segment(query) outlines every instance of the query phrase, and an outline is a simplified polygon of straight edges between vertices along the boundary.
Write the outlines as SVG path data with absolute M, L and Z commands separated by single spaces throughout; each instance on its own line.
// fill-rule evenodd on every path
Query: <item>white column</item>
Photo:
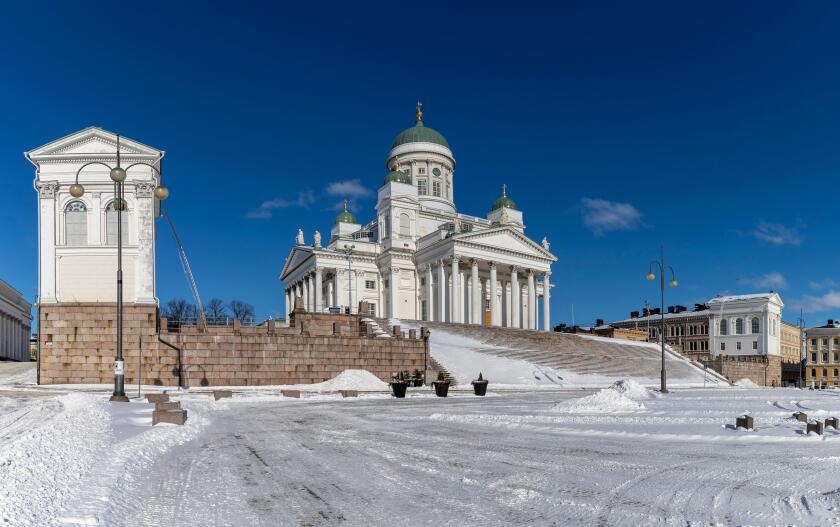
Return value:
M 309 305 L 308 300 L 309 296 L 308 283 L 308 275 L 302 279 L 302 293 L 303 305 L 305 310 L 309 311 Z
M 429 321 L 435 321 L 435 315 L 434 302 L 433 271 L 432 264 L 428 264 L 426 272 L 426 302 L 427 306 L 426 311 L 427 317 Z
M 469 321 L 468 283 L 467 275 L 465 270 L 459 270 L 459 321 L 462 323 L 468 323 Z
M 323 312 L 323 293 L 322 272 L 322 268 L 317 267 L 315 271 L 314 300 L 314 311 L 319 312 Z
M 511 326 L 515 328 L 520 328 L 520 312 L 522 304 L 521 295 L 521 288 L 518 281 L 518 269 L 514 266 L 510 266 L 511 280 L 511 294 L 512 298 L 511 305 Z
M 460 322 L 459 295 L 459 281 L 460 275 L 459 260 L 457 256 L 453 256 L 451 262 L 451 275 L 450 298 L 450 321 L 454 323 Z
M 288 324 L 289 316 L 291 310 L 291 306 L 290 304 L 292 300 L 292 296 L 288 287 L 285 291 L 285 301 L 284 316 L 287 324 Z
M 495 262 L 489 262 L 490 268 L 490 308 L 491 326 L 498 326 L 499 324 L 498 310 L 496 305 L 497 299 L 497 271 Z
M 389 316 L 393 318 L 398 318 L 398 297 L 397 292 L 399 276 L 399 269 L 392 267 L 389 274 Z
M 364 285 L 365 274 L 363 270 L 358 270 L 354 272 L 355 286 L 353 289 L 355 296 L 354 308 L 358 311 L 358 307 L 359 303 L 363 298 L 365 283 Z
M 547 332 L 551 330 L 550 312 L 550 272 L 546 272 L 544 275 L 543 288 L 543 331 Z
M 471 273 L 472 295 L 471 305 L 472 309 L 472 313 L 471 322 L 474 324 L 483 324 L 481 313 L 482 312 L 481 291 L 481 287 L 479 283 L 478 262 L 476 259 L 471 259 Z
M 440 260 L 438 266 L 438 299 L 439 315 L 438 320 L 442 322 L 447 322 L 446 313 L 446 292 L 447 284 L 444 260 Z
M 506 327 L 512 327 L 511 320 L 512 309 L 511 304 L 512 294 L 511 285 L 509 281 L 505 281 L 503 285 L 503 291 L 504 301 L 505 307 L 503 325 Z
M 58 187 L 58 182 L 40 182 L 35 183 L 39 193 L 39 269 L 39 301 L 46 303 L 56 303 L 56 262 L 55 245 L 57 240 L 56 227 L 56 201 L 55 197 Z
M 528 270 L 527 280 L 528 300 L 527 298 L 528 316 L 527 328 L 532 330 L 536 329 L 536 290 L 533 270 Z
M 154 281 L 155 277 L 154 232 L 155 227 L 154 220 L 154 201 L 153 192 L 155 184 L 150 182 L 135 183 L 135 211 L 129 211 L 129 218 L 135 218 L 134 222 L 129 221 L 129 233 L 123 233 L 124 240 L 133 238 L 137 240 L 137 257 L 135 269 L 135 289 L 134 294 L 137 302 L 148 303 L 155 303 Z
M 327 281 L 327 302 L 329 305 L 325 307 L 332 307 L 336 305 L 335 298 L 335 289 L 334 276 Z

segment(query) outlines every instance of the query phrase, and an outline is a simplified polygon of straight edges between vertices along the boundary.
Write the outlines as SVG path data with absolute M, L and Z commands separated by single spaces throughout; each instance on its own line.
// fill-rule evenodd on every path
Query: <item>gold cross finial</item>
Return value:
M 506 197 L 506 184 L 503 184 L 502 187 L 502 197 Z
M 422 122 L 422 114 L 423 116 L 422 107 L 422 103 L 418 97 L 416 108 L 416 114 L 417 120 L 418 122 Z
M 345 199 L 344 202 L 344 212 L 348 212 L 348 200 Z

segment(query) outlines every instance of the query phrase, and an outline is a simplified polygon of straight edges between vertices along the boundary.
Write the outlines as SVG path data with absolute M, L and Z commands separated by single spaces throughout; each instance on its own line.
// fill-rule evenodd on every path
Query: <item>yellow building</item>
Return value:
M 818 387 L 833 387 L 840 386 L 840 321 L 828 320 L 827 325 L 806 329 L 806 353 L 805 376 L 806 384 Z

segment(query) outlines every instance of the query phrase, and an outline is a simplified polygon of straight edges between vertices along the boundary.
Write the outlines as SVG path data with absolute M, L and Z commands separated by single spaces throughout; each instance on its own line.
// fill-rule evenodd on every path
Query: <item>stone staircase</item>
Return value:
M 661 367 L 661 356 L 657 346 L 650 344 L 616 339 L 600 338 L 553 332 L 541 332 L 519 329 L 433 322 L 407 322 L 406 324 L 422 325 L 428 327 L 432 333 L 439 332 L 463 336 L 487 345 L 487 348 L 476 350 L 481 352 L 499 356 L 526 360 L 539 365 L 573 372 L 579 374 L 595 374 L 612 377 L 633 377 L 658 378 Z M 666 352 L 666 365 L 669 381 L 703 382 L 703 368 Z M 434 354 L 435 340 L 433 336 L 430 353 Z
M 457 385 L 456 379 L 452 376 L 448 370 L 433 357 L 429 357 L 429 362 L 430 370 L 437 372 L 443 372 L 444 379 L 450 383 L 450 387 L 453 387 Z M 430 383 L 437 380 L 436 375 L 435 377 L 426 381 Z

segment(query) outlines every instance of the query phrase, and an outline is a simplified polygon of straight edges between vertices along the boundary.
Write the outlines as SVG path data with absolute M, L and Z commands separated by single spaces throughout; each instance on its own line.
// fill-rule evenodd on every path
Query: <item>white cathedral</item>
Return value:
M 367 302 L 370 316 L 487 325 L 550 331 L 550 286 L 551 264 L 556 261 L 545 238 L 538 244 L 526 236 L 522 213 L 507 195 L 505 187 L 485 218 L 458 213 L 454 201 L 454 175 L 456 163 L 449 144 L 442 134 L 424 124 L 421 106 L 418 101 L 415 125 L 397 134 L 386 158 L 387 175 L 378 191 L 375 220 L 361 225 L 347 207 L 337 216 L 326 245 L 317 230 L 310 245 L 301 230 L 279 276 L 285 286 L 285 308 L 287 318 L 298 296 L 308 311 L 356 311 L 360 301 Z

